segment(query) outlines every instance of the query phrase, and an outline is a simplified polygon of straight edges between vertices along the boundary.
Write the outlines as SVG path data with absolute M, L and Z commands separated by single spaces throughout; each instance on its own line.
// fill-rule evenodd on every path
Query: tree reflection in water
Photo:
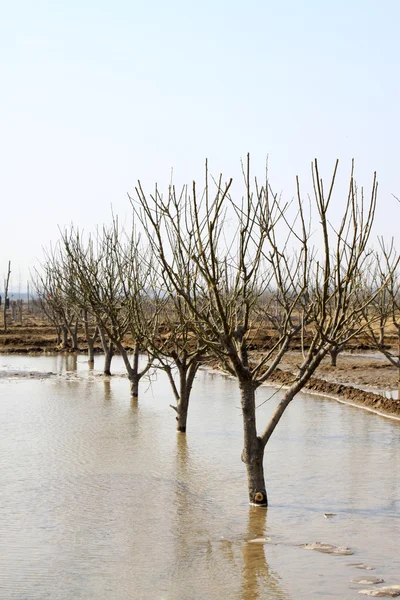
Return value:
M 107 402 L 111 401 L 111 383 L 109 379 L 104 379 L 103 383 L 104 387 L 104 400 Z
M 78 361 L 77 362 L 78 355 L 75 353 L 67 353 L 65 356 L 65 370 L 70 372 L 77 371 L 77 367 Z
M 174 566 L 169 574 L 167 588 L 169 593 L 190 599 L 223 596 L 243 600 L 262 600 L 266 598 L 280 600 L 289 600 L 290 596 L 283 586 L 279 576 L 270 567 L 266 559 L 268 544 L 250 541 L 267 537 L 267 509 L 244 506 L 239 508 L 240 514 L 232 515 L 230 506 L 222 506 L 208 487 L 207 468 L 202 469 L 195 451 L 191 449 L 190 442 L 184 435 L 177 435 L 175 474 L 173 500 L 174 508 L 173 527 L 175 531 L 173 557 Z
M 242 600 L 252 600 L 263 599 L 267 597 L 270 599 L 289 600 L 290 596 L 283 588 L 279 575 L 271 569 L 267 561 L 266 556 L 268 549 L 268 543 L 258 542 L 251 541 L 257 539 L 268 539 L 267 522 L 267 518 L 268 508 L 262 509 L 258 507 L 249 506 L 248 513 L 247 538 L 242 545 L 243 567 L 243 571 Z

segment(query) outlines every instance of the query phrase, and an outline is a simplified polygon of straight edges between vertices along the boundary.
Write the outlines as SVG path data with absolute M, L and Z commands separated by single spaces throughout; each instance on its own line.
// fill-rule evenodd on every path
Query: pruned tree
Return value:
M 154 193 L 147 195 L 139 181 L 136 191 L 135 211 L 141 221 L 166 279 L 191 315 L 195 334 L 226 370 L 237 379 L 240 391 L 244 436 L 243 460 L 247 470 L 249 500 L 253 505 L 267 506 L 267 498 L 263 466 L 264 450 L 284 412 L 297 393 L 303 388 L 331 348 L 345 343 L 357 333 L 360 313 L 371 298 L 364 298 L 362 305 L 357 294 L 363 272 L 372 258 L 367 249 L 376 206 L 377 184 L 374 176 L 369 201 L 357 190 L 352 167 L 347 197 L 341 218 L 335 227 L 329 218 L 338 162 L 335 166 L 326 194 L 316 159 L 312 166 L 314 197 L 313 205 L 317 214 L 316 225 L 307 213 L 297 180 L 297 196 L 293 203 L 283 204 L 281 198 L 272 192 L 267 175 L 262 184 L 250 177 L 250 156 L 243 169 L 244 195 L 239 201 L 234 199 L 231 180 L 224 184 L 221 176 L 211 184 L 207 163 L 204 189 L 199 196 L 195 182 L 180 193 L 171 185 L 165 199 L 156 186 Z M 256 391 L 275 372 L 296 334 L 306 340 L 302 361 L 268 422 L 257 429 Z M 248 349 L 256 329 L 267 324 L 273 331 L 269 348 L 256 360 L 250 360 Z M 263 304 L 263 298 L 273 295 L 279 301 L 279 319 L 271 319 L 271 303 Z M 319 228 L 322 248 L 315 250 L 311 233 L 314 227 Z M 180 265 L 189 266 L 192 275 L 189 279 Z
M 194 381 L 200 366 L 205 363 L 209 355 L 207 347 L 197 335 L 191 322 L 193 317 L 179 298 L 173 295 L 168 310 L 162 313 L 164 336 L 160 330 L 149 344 L 150 350 L 160 366 L 166 373 L 170 382 L 175 399 L 176 405 L 169 404 L 176 413 L 176 427 L 178 432 L 186 434 L 190 397 Z M 177 380 L 174 374 L 177 373 Z
M 118 237 L 114 259 L 121 284 L 121 290 L 128 327 L 127 331 L 134 342 L 134 355 L 138 362 L 140 352 L 146 351 L 148 358 L 147 368 L 153 366 L 166 372 L 176 400 L 176 406 L 170 405 L 176 412 L 177 431 L 186 432 L 187 419 L 190 395 L 194 379 L 200 365 L 205 359 L 206 347 L 194 336 L 191 312 L 187 311 L 185 305 L 172 288 L 168 279 L 159 268 L 159 264 L 154 261 L 151 244 L 144 247 L 133 220 L 131 229 Z M 188 279 L 192 275 L 186 267 L 182 271 Z M 117 220 L 114 218 L 114 229 L 118 230 Z
M 106 282 L 102 267 L 103 256 L 102 251 L 102 236 L 98 231 L 95 237 L 90 236 L 86 243 L 83 238 L 83 234 L 73 226 L 61 232 L 61 252 L 62 260 L 68 264 L 72 261 L 74 268 L 72 280 L 75 288 L 74 293 L 79 307 L 82 312 L 84 325 L 88 346 L 88 362 L 94 361 L 94 349 L 95 339 L 99 334 L 104 356 L 103 374 L 111 376 L 111 365 L 115 350 L 114 342 L 110 338 L 104 326 L 104 312 L 101 298 L 111 306 L 113 301 L 112 288 L 112 277 Z M 110 294 L 101 289 L 108 282 Z M 90 292 L 91 286 L 95 290 L 94 294 Z
M 147 271 L 147 277 L 142 280 L 147 281 L 145 291 L 135 293 L 136 302 L 133 312 L 133 319 L 136 335 L 153 359 L 154 366 L 164 371 L 167 375 L 171 385 L 176 405 L 169 404 L 176 414 L 176 427 L 178 432 L 186 433 L 190 397 L 194 380 L 200 366 L 204 363 L 208 356 L 207 347 L 196 334 L 196 329 L 193 323 L 193 316 L 182 300 L 171 287 L 170 282 L 163 273 L 159 273 L 152 260 L 152 254 L 150 249 L 143 257 L 142 263 Z M 191 273 L 189 268 L 186 272 L 186 277 L 190 277 Z M 136 282 L 132 281 L 133 287 Z
M 134 294 L 124 278 L 122 251 L 121 249 L 123 233 L 119 228 L 115 219 L 112 226 L 108 228 L 104 227 L 97 235 L 95 239 L 91 238 L 85 244 L 78 229 L 73 228 L 62 233 L 62 244 L 66 257 L 74 264 L 74 275 L 73 280 L 76 286 L 75 292 L 82 306 L 89 306 L 91 311 L 95 316 L 103 346 L 108 352 L 109 361 L 114 353 L 114 348 L 118 349 L 124 362 L 131 388 L 131 395 L 137 399 L 138 393 L 139 381 L 145 376 L 151 367 L 151 361 L 147 361 L 145 367 L 139 367 L 139 359 L 141 348 L 138 340 L 133 339 L 134 347 L 132 361 L 130 347 L 126 342 L 127 335 L 134 332 L 132 325 L 132 313 L 131 308 L 134 302 Z M 105 372 L 109 370 L 109 365 L 105 364 Z
M 45 259 L 39 268 L 35 268 L 34 285 L 38 302 L 49 321 L 55 326 L 57 334 L 57 344 L 64 349 L 78 350 L 78 342 L 79 308 L 75 294 L 71 270 L 71 264 L 64 266 L 60 248 L 57 244 L 55 248 L 51 247 L 45 251 Z
M 400 281 L 399 272 L 400 256 L 395 248 L 393 238 L 389 244 L 385 244 L 384 238 L 380 238 L 380 251 L 376 254 L 375 269 L 366 279 L 364 284 L 363 293 L 367 290 L 378 291 L 372 302 L 366 305 L 363 316 L 365 323 L 365 332 L 369 341 L 398 371 L 398 395 L 400 399 Z M 398 341 L 394 348 L 387 343 L 394 334 Z

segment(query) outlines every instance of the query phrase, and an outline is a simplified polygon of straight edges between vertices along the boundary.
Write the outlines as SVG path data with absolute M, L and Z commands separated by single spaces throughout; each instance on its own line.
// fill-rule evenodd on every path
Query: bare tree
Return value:
M 240 391 L 244 434 L 244 446 L 242 457 L 247 469 L 249 501 L 253 504 L 266 507 L 267 501 L 263 464 L 264 449 L 284 412 L 297 393 L 303 388 L 331 348 L 345 343 L 356 334 L 362 306 L 356 293 L 360 284 L 363 271 L 371 257 L 367 250 L 376 204 L 377 185 L 374 177 L 369 201 L 365 201 L 363 192 L 357 192 L 352 169 L 343 215 L 336 227 L 331 225 L 329 215 L 338 163 L 337 162 L 326 194 L 316 160 L 312 166 L 314 201 L 318 224 L 309 221 L 297 181 L 297 196 L 293 204 L 283 204 L 282 199 L 271 191 L 267 175 L 262 185 L 250 178 L 250 157 L 243 168 L 244 192 L 241 201 L 235 201 L 231 192 L 232 180 L 224 184 L 221 176 L 214 181 L 212 194 L 207 163 L 204 191 L 199 195 L 194 182 L 190 190 L 186 185 L 179 194 L 171 185 L 165 199 L 156 186 L 153 194 L 147 196 L 139 181 L 136 191 L 135 210 L 148 234 L 149 242 L 171 287 L 191 314 L 196 335 L 226 370 L 237 379 Z M 303 359 L 268 423 L 257 430 L 256 407 L 256 391 L 276 370 L 294 337 L 299 334 L 309 338 L 304 346 Z M 248 351 L 254 330 L 267 323 L 273 330 L 270 346 L 258 360 L 250 360 Z M 274 321 L 269 302 L 263 304 L 262 299 L 273 295 L 279 303 L 279 318 Z M 320 252 L 313 249 L 311 233 L 316 226 L 322 241 Z M 190 265 L 191 277 L 185 276 L 185 266 Z M 371 299 L 364 298 L 364 306 Z
M 9 284 L 11 272 L 11 261 L 9 261 L 8 264 L 8 268 L 6 277 L 4 281 L 4 302 L 3 315 L 3 319 L 4 331 L 7 332 L 7 310 L 8 296 Z
M 186 307 L 180 305 L 180 299 L 173 295 L 173 302 L 179 306 L 172 306 L 170 312 L 163 312 L 164 337 L 160 335 L 149 341 L 149 347 L 159 365 L 167 373 L 177 405 L 170 405 L 176 413 L 176 422 L 177 432 L 186 433 L 190 397 L 194 381 L 199 368 L 205 361 L 208 355 L 207 348 L 201 339 L 196 336 L 195 329 L 191 323 L 192 315 L 188 314 Z M 178 382 L 174 376 L 174 370 L 178 376 Z
M 102 235 L 98 232 L 96 238 L 90 237 L 85 244 L 81 232 L 72 226 L 70 230 L 61 231 L 61 252 L 62 260 L 68 263 L 72 260 L 74 267 L 73 281 L 75 288 L 74 294 L 78 305 L 83 314 L 84 324 L 88 345 L 88 362 L 94 361 L 93 351 L 96 335 L 99 334 L 104 354 L 104 362 L 103 373 L 111 376 L 111 365 L 115 350 L 114 342 L 110 338 L 104 326 L 106 315 L 105 304 L 111 306 L 115 297 L 113 293 L 113 282 L 112 277 L 106 282 L 103 270 L 104 265 L 102 243 Z M 108 284 L 106 291 L 101 287 Z M 94 326 L 93 334 L 90 333 Z
M 372 302 L 366 305 L 363 316 L 365 323 L 365 332 L 370 342 L 375 348 L 381 352 L 390 363 L 398 369 L 398 395 L 400 399 L 400 286 L 399 269 L 400 257 L 394 245 L 394 240 L 387 246 L 381 237 L 380 242 L 380 251 L 377 255 L 375 271 L 365 281 L 364 290 L 379 290 Z M 398 340 L 395 348 L 388 346 L 389 335 L 394 332 Z
M 159 285 L 149 285 L 140 305 L 135 310 L 135 325 L 143 345 L 154 359 L 154 366 L 164 371 L 167 375 L 176 401 L 176 405 L 169 404 L 176 413 L 176 422 L 177 432 L 186 433 L 190 396 L 194 380 L 199 368 L 208 357 L 207 347 L 196 334 L 195 327 L 192 322 L 193 316 L 180 297 L 176 295 L 175 291 L 170 289 L 169 281 L 162 276 Z
M 130 360 L 130 347 L 126 342 L 127 335 L 135 333 L 132 323 L 132 307 L 134 303 L 134 294 L 124 278 L 123 258 L 121 258 L 121 238 L 123 234 L 118 227 L 118 223 L 115 219 L 110 228 L 104 227 L 94 241 L 91 237 L 85 245 L 83 241 L 81 233 L 73 228 L 62 233 L 62 244 L 66 256 L 73 264 L 74 271 L 75 293 L 79 300 L 81 307 L 90 305 L 90 310 L 95 316 L 103 346 L 109 351 L 106 358 L 111 359 L 115 347 L 121 354 L 131 386 L 131 396 L 138 398 L 139 381 L 144 377 L 151 367 L 151 361 L 147 361 L 146 365 L 140 369 L 139 362 L 141 348 L 139 340 L 133 338 L 133 356 Z M 109 370 L 109 365 L 105 365 L 105 372 Z
M 35 312 L 40 314 L 42 318 L 46 318 L 56 329 L 56 344 L 59 345 L 62 343 L 62 329 L 63 331 L 64 345 L 67 345 L 67 336 L 66 338 L 67 331 L 63 324 L 61 316 L 57 308 L 57 303 L 53 302 L 51 297 L 48 292 L 48 288 L 43 278 L 43 274 L 36 273 L 32 280 L 36 296 L 32 303 L 32 308 Z
M 78 332 L 80 309 L 77 299 L 73 270 L 73 265 L 71 261 L 65 261 L 59 244 L 55 248 L 51 247 L 45 251 L 45 259 L 40 268 L 35 270 L 36 275 L 34 284 L 39 301 L 46 316 L 55 325 L 57 332 L 57 343 L 61 344 L 62 348 L 76 350 L 78 349 Z
M 119 254 L 120 260 L 119 265 L 129 319 L 132 336 L 152 360 L 153 367 L 166 371 L 177 405 L 170 405 L 176 413 L 177 432 L 186 433 L 190 395 L 195 377 L 200 366 L 206 358 L 207 348 L 195 333 L 192 313 L 188 310 L 184 301 L 177 294 L 158 263 L 154 258 L 152 245 L 143 246 L 134 224 L 129 235 L 121 247 Z M 189 264 L 181 265 L 181 273 L 188 283 L 193 275 Z

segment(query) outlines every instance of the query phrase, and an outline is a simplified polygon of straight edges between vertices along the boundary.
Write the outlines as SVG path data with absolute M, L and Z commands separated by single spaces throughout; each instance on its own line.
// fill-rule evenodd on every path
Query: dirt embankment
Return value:
M 385 397 L 378 393 L 368 392 L 354 387 L 350 385 L 345 385 L 341 383 L 336 383 L 317 378 L 311 378 L 307 384 L 306 389 L 317 394 L 335 397 L 346 402 L 359 405 L 361 407 L 366 407 L 378 412 L 394 416 L 400 417 L 400 400 L 395 400 Z M 289 385 L 293 382 L 294 378 L 293 374 L 287 371 L 277 369 L 270 379 L 271 383 L 285 386 Z
M 28 353 L 53 352 L 57 350 L 57 345 L 55 327 L 45 321 L 43 321 L 33 315 L 23 314 L 23 323 L 11 322 L 8 326 L 6 331 L 0 328 L 0 353 Z

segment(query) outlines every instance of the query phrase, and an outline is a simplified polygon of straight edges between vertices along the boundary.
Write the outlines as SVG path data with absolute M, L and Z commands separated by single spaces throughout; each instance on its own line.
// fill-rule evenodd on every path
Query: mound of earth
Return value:
M 400 417 L 400 400 L 396 400 L 384 397 L 378 394 L 361 390 L 357 388 L 339 383 L 335 383 L 316 378 L 311 378 L 307 384 L 307 390 L 320 394 L 336 397 L 345 401 L 375 410 L 384 413 Z M 287 386 L 294 382 L 294 373 L 277 369 L 268 380 L 272 383 Z

